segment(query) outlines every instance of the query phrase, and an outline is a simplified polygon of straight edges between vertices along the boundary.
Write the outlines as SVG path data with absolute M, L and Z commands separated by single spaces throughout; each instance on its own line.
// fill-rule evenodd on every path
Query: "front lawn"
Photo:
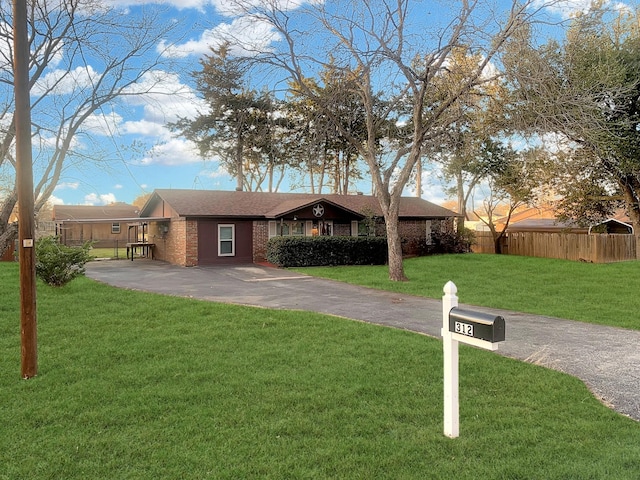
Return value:
M 16 264 L 0 264 L 0 479 L 126 479 L 174 478 L 197 479 L 282 478 L 525 479 L 636 479 L 640 474 L 640 424 L 602 406 L 579 380 L 557 372 L 462 346 L 460 352 L 461 437 L 452 440 L 442 435 L 442 342 L 413 333 L 316 314 L 240 307 L 117 289 L 81 278 L 58 290 L 38 283 L 39 376 L 27 381 L 19 379 L 20 363 L 18 270 Z
M 384 266 L 316 267 L 295 270 L 308 274 L 375 288 L 434 298 L 442 298 L 445 283 L 451 280 L 456 284 L 461 303 L 492 307 L 633 329 L 640 329 L 640 262 L 635 261 L 607 264 L 596 264 L 509 255 L 461 254 L 457 255 L 442 255 L 407 259 L 404 263 L 409 282 L 392 282 L 388 280 L 388 268 Z

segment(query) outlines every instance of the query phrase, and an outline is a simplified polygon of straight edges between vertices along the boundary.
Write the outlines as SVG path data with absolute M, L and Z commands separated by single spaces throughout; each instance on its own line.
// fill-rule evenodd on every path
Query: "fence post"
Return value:
M 441 334 L 443 338 L 444 370 L 444 434 L 451 438 L 457 438 L 459 434 L 459 371 L 458 356 L 459 342 L 453 339 L 451 332 L 449 330 L 449 314 L 451 309 L 458 306 L 457 287 L 453 282 L 449 281 L 444 287 L 444 294 L 442 303 L 443 309 L 443 321 Z

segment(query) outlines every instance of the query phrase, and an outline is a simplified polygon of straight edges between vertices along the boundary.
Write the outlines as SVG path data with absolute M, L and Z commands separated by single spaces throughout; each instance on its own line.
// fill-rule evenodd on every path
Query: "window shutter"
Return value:
M 351 236 L 357 237 L 358 235 L 358 223 L 360 223 L 356 220 L 352 220 L 351 223 Z
M 313 225 L 313 221 L 308 220 L 306 221 L 305 222 L 305 236 L 312 236 Z
M 268 222 L 269 238 L 276 236 L 277 236 L 277 222 L 275 221 L 270 221 Z

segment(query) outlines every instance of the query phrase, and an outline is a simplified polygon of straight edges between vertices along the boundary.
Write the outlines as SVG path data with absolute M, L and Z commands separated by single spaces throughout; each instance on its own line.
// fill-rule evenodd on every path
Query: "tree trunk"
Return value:
M 495 254 L 502 254 L 502 234 L 499 235 L 494 237 L 494 246 Z
M 344 164 L 343 187 L 343 195 L 347 195 L 349 191 L 350 177 L 351 173 L 350 169 L 351 163 L 351 156 L 349 153 L 345 153 L 344 156 L 345 159 Z
M 14 188 L 10 194 L 5 198 L 0 209 L 0 256 L 3 255 L 7 248 L 13 248 L 18 231 L 17 223 L 9 223 L 9 219 L 17 202 L 17 190 Z
M 267 176 L 268 174 L 268 192 L 273 192 L 274 169 L 274 160 L 273 155 L 269 152 L 268 159 L 268 168 L 267 166 L 268 171 Z
M 640 198 L 635 194 L 640 190 L 636 190 L 633 186 L 638 187 L 637 185 L 630 185 L 631 182 L 627 181 L 621 185 L 625 201 L 627 214 L 631 221 L 634 233 L 636 252 L 636 259 L 640 261 L 640 206 L 639 202 Z
M 238 140 L 236 146 L 235 158 L 236 164 L 237 173 L 236 182 L 236 191 L 243 191 L 244 181 L 243 163 L 243 159 L 244 141 L 240 132 L 238 135 Z
M 0 234 L 0 257 L 2 257 L 9 247 L 12 251 L 13 250 L 18 231 L 18 227 L 17 223 L 13 223 L 9 224 L 2 224 L 5 228 Z
M 398 226 L 398 208 L 390 207 L 385 214 L 385 226 L 387 235 L 388 253 L 388 259 L 389 279 L 392 281 L 407 281 L 408 279 L 405 274 L 403 264 L 402 246 Z
M 462 216 L 457 218 L 457 231 L 462 232 L 464 228 L 465 220 L 467 219 L 466 206 L 466 199 L 464 193 L 464 184 L 462 174 L 458 173 L 456 176 L 457 185 L 458 207 L 458 213 Z

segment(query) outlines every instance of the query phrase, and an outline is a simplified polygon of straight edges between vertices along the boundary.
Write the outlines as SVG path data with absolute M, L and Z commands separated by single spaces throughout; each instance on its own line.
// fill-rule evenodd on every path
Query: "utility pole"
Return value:
M 21 377 L 27 379 L 37 375 L 37 331 L 35 265 L 35 230 L 33 184 L 29 71 L 29 49 L 27 25 L 27 0 L 13 0 L 14 83 L 16 143 L 16 174 L 18 197 L 20 297 L 21 307 Z

